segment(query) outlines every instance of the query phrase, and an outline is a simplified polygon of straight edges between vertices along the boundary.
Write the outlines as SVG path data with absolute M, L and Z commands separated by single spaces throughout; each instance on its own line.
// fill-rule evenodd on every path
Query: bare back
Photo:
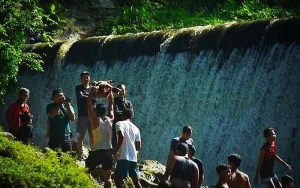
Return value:
M 215 187 L 216 188 L 230 188 L 227 183 L 221 183 L 219 181 Z
M 237 171 L 231 173 L 231 177 L 228 181 L 227 183 L 228 183 L 229 188 L 251 188 L 251 187 L 248 175 L 238 170 L 235 170 Z

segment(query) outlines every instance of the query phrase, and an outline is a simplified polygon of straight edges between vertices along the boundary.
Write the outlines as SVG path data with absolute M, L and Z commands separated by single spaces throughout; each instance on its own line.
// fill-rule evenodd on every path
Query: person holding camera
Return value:
M 118 88 L 112 91 L 117 94 L 117 97 L 114 98 L 114 117 L 115 115 L 113 126 L 113 134 L 112 143 L 114 148 L 116 147 L 117 139 L 115 124 L 120 121 L 122 121 L 122 116 L 124 109 L 130 109 L 132 112 L 132 119 L 134 116 L 134 112 L 132 103 L 126 97 L 126 91 L 127 93 L 126 87 L 124 84 L 120 84 L 116 87 Z
M 113 98 L 111 92 L 107 97 L 108 102 L 107 111 L 105 105 L 100 103 L 96 105 L 95 110 L 93 104 L 93 98 L 97 91 L 97 87 L 91 87 L 91 90 L 87 100 L 88 115 L 93 133 L 94 137 L 94 144 L 91 151 L 90 150 L 89 155 L 86 161 L 86 165 L 89 169 L 93 176 L 93 172 L 96 167 L 101 164 L 103 170 L 103 174 L 104 188 L 108 188 L 112 187 L 111 178 L 111 171 L 113 167 L 113 150 L 111 141 L 112 133 L 112 125 L 114 116 L 113 113 Z
M 48 104 L 46 110 L 48 116 L 47 131 L 47 135 L 49 136 L 49 140 L 48 145 L 51 149 L 61 148 L 63 152 L 69 151 L 72 150 L 71 143 L 71 136 L 70 121 L 74 121 L 75 119 L 75 113 L 73 108 L 71 104 L 71 99 L 67 97 L 65 97 L 63 92 L 61 88 L 57 88 L 52 91 L 52 97 L 53 103 Z
M 77 126 L 76 130 L 79 134 L 78 140 L 77 143 L 77 150 L 79 155 L 83 154 L 82 153 L 82 148 L 83 142 L 86 132 L 87 131 L 88 131 L 89 137 L 89 143 L 92 148 L 94 140 L 90 123 L 88 118 L 87 105 L 87 99 L 89 95 L 90 91 L 90 73 L 86 71 L 84 71 L 80 73 L 81 84 L 76 86 L 75 88 L 77 103 L 78 111 L 78 115 Z M 93 103 L 96 101 L 92 101 Z

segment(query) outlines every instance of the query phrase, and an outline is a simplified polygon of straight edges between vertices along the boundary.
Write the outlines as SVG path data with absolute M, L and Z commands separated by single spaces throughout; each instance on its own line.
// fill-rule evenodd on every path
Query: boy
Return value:
M 32 121 L 33 117 L 29 112 L 25 112 L 20 115 L 21 124 L 21 128 L 20 126 L 15 132 L 16 139 L 23 142 L 23 143 L 27 145 L 30 144 L 33 137 L 32 131 L 33 127 L 32 126 Z
M 230 166 L 225 164 L 221 164 L 217 166 L 216 170 L 218 174 L 219 178 L 218 182 L 215 187 L 216 188 L 229 188 L 228 184 L 227 183 L 230 178 L 231 172 Z
M 238 169 L 240 165 L 241 161 L 241 156 L 237 154 L 230 154 L 227 158 L 229 166 L 230 166 L 231 170 L 231 177 L 228 182 L 228 184 L 229 188 L 251 188 L 251 187 L 248 175 Z
M 266 140 L 266 143 L 261 147 L 260 152 L 259 158 L 256 169 L 256 173 L 254 181 L 255 186 L 256 185 L 258 181 L 259 174 L 262 181 L 262 182 L 266 184 L 268 188 L 281 188 L 281 185 L 275 173 L 274 172 L 274 162 L 275 160 L 280 163 L 284 166 L 289 170 L 291 171 L 292 169 L 290 165 L 289 165 L 276 154 L 276 138 L 275 129 L 271 127 L 267 128 L 263 131 L 263 134 Z

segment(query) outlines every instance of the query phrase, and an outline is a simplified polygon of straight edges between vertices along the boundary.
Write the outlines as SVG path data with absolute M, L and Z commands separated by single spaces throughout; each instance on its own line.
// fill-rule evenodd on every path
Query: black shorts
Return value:
M 27 139 L 32 139 L 33 137 L 33 126 L 31 125 L 24 125 L 22 126 L 17 129 L 12 133 L 16 138 L 16 139 L 21 141 L 26 142 Z
M 94 170 L 96 167 L 97 166 L 101 164 L 103 170 L 111 170 L 113 166 L 113 160 L 112 149 L 98 149 L 100 150 L 91 151 L 90 150 L 89 155 L 87 159 L 86 160 L 86 168 L 87 166 L 90 170 Z

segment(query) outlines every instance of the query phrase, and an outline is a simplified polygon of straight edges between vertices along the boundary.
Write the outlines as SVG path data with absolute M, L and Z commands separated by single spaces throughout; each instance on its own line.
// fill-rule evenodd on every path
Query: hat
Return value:
M 84 71 L 80 73 L 81 78 L 83 75 L 89 75 L 91 74 L 87 71 Z

